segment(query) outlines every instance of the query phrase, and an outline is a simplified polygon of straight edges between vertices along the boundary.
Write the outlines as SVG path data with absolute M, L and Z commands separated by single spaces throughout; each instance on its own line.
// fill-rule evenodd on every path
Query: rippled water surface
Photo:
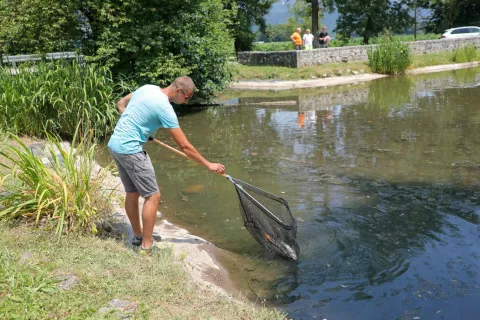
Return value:
M 224 163 L 229 174 L 287 199 L 298 224 L 298 239 L 302 254 L 298 262 L 292 262 L 264 253 L 243 227 L 234 188 L 231 183 L 153 144 L 146 147 L 154 162 L 163 202 L 158 208 L 168 220 L 183 226 L 232 253 L 221 258 L 239 289 L 251 298 L 266 302 L 289 313 L 289 319 L 478 319 L 480 312 L 480 76 L 478 68 L 407 78 L 391 78 L 336 88 L 270 92 L 230 92 L 221 97 L 228 102 L 221 106 L 181 113 L 180 122 L 190 141 L 210 160 Z M 164 131 L 157 136 L 165 142 L 174 144 Z

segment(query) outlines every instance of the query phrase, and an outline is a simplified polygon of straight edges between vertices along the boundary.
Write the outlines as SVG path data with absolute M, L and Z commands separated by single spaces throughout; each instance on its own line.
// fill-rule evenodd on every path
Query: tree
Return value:
M 228 65 L 228 59 L 232 52 L 233 42 L 227 27 L 232 17 L 232 12 L 225 10 L 223 0 L 198 0 L 189 2 L 181 0 L 78 0 L 61 1 L 40 0 L 0 0 L 0 39 L 5 40 L 4 51 L 8 53 L 42 53 L 54 50 L 70 49 L 76 44 L 81 43 L 80 49 L 90 62 L 97 62 L 108 66 L 115 75 L 123 74 L 135 80 L 138 84 L 157 83 L 163 86 L 169 84 L 176 76 L 187 75 L 192 77 L 203 96 L 210 96 L 217 90 L 223 89 L 230 79 L 231 74 Z
M 0 2 L 0 39 L 4 41 L 3 50 L 4 54 L 16 54 L 41 53 L 64 50 L 71 50 L 75 48 L 76 42 L 81 36 L 81 21 L 75 9 L 75 3 L 71 1 L 20 0 L 4 0 Z
M 421 10 L 429 7 L 431 1 L 427 0 L 406 0 L 406 4 L 412 13 L 413 29 L 414 35 L 414 39 L 416 42 L 416 38 L 418 27 L 418 25 L 421 17 Z
M 255 38 L 255 32 L 251 30 L 254 25 L 258 26 L 261 32 L 265 32 L 266 26 L 264 16 L 267 14 L 271 7 L 277 0 L 225 0 L 225 7 L 235 13 L 230 26 L 230 29 L 234 38 L 234 46 L 236 52 L 243 51 L 248 51 L 252 49 L 253 42 Z
M 395 32 L 402 31 L 411 23 L 411 18 L 408 13 L 408 8 L 405 4 L 404 0 L 397 1 L 383 0 L 372 0 L 367 2 L 360 0 L 329 0 L 325 3 L 330 7 L 335 6 L 339 12 L 339 16 L 337 20 L 337 27 L 335 31 L 339 34 L 347 38 L 354 34 L 362 36 L 364 44 L 368 44 L 371 37 L 374 37 L 385 29 L 389 29 Z
M 429 7 L 432 13 L 426 25 L 426 30 L 430 32 L 440 33 L 449 28 L 473 25 L 480 25 L 480 4 L 478 0 L 432 0 Z

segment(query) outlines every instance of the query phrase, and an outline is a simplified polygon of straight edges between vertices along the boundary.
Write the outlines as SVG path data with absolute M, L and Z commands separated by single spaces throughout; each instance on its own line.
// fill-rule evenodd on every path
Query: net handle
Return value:
M 189 160 L 191 160 L 186 154 L 166 144 L 162 142 L 157 139 L 153 138 L 153 141 L 163 147 L 170 150 L 179 155 Z M 222 176 L 228 179 L 228 176 L 224 173 L 223 172 Z

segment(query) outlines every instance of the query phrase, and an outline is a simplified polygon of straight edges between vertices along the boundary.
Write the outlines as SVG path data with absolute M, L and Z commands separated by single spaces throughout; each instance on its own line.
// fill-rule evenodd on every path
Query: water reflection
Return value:
M 285 198 L 297 220 L 301 257 L 297 264 L 264 254 L 242 225 L 235 191 L 229 183 L 156 146 L 147 146 L 155 165 L 163 199 L 160 209 L 168 219 L 236 254 L 237 258 L 224 260 L 240 288 L 288 311 L 292 318 L 364 319 L 433 318 L 439 314 L 447 318 L 473 318 L 479 310 L 480 282 L 480 221 L 480 148 L 479 72 L 469 70 L 459 70 L 440 74 L 431 74 L 413 78 L 391 78 L 326 90 L 322 89 L 270 93 L 237 93 L 239 103 L 192 113 L 183 110 L 180 122 L 191 141 L 206 157 L 226 164 L 229 174 Z M 158 137 L 172 144 L 166 134 Z M 200 183 L 203 188 L 189 188 Z

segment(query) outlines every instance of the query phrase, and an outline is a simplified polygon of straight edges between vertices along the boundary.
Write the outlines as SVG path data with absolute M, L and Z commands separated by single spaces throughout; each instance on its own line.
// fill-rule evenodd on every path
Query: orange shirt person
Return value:
M 295 50 L 301 50 L 302 48 L 303 40 L 301 36 L 301 28 L 297 28 L 295 33 L 292 34 L 291 37 L 290 37 L 295 47 Z

